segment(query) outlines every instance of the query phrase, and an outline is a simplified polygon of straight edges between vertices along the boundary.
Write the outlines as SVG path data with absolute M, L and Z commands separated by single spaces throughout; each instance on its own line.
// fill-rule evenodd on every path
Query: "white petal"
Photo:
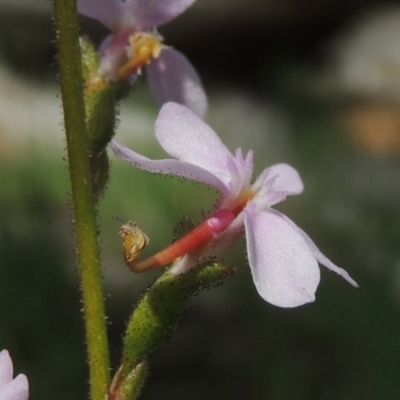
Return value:
M 110 146 L 117 157 L 129 162 L 136 167 L 149 172 L 174 175 L 205 183 L 219 189 L 222 193 L 226 193 L 227 189 L 223 182 L 218 179 L 215 175 L 200 167 L 183 161 L 171 159 L 157 160 L 151 160 L 129 149 L 113 140 L 110 142 Z
M 302 181 L 298 173 L 294 168 L 287 164 L 282 163 L 280 164 L 276 164 L 264 170 L 255 182 L 254 187 L 258 189 L 264 185 L 270 185 L 269 190 L 276 192 L 286 192 L 287 195 L 294 195 L 302 193 L 304 186 Z
M 195 0 L 126 0 L 127 7 L 135 18 L 135 25 L 141 30 L 156 27 L 164 24 L 175 18 L 182 13 L 193 4 Z
M 78 0 L 77 4 L 78 12 L 81 14 L 96 20 L 107 26 L 110 30 L 115 31 L 122 22 L 127 12 L 126 4 L 120 0 Z
M 161 105 L 169 101 L 172 101 L 184 105 L 197 114 L 199 117 L 204 118 L 207 107 L 207 98 L 198 74 L 192 65 L 183 54 L 170 48 L 166 48 L 161 52 L 160 56 L 149 64 L 146 69 L 149 80 L 150 88 L 155 99 Z
M 355 280 L 351 278 L 349 274 L 343 269 L 337 266 L 333 263 L 322 253 L 311 239 L 301 228 L 297 227 L 300 233 L 301 233 L 310 249 L 318 261 L 320 263 L 332 271 L 336 273 L 342 277 L 354 287 L 360 287 Z
M 11 358 L 8 351 L 3 349 L 0 353 L 0 387 L 6 383 L 7 382 L 11 381 L 13 376 L 13 366 Z
M 214 131 L 202 120 L 184 106 L 174 103 L 167 103 L 161 108 L 156 123 L 156 135 L 159 142 L 166 152 L 175 158 L 198 166 L 214 175 L 227 186 L 231 181 L 231 170 L 228 165 L 235 159 Z
M 302 236 L 294 227 L 273 210 L 269 211 L 257 212 L 255 204 L 251 204 L 244 211 L 244 218 L 246 233 L 247 249 L 250 267 L 252 272 L 254 282 L 261 297 L 272 304 L 282 307 L 296 307 L 315 300 L 315 292 L 320 280 L 320 271 L 316 260 Z
M 0 400 L 27 400 L 29 396 L 29 386 L 28 381 L 25 375 L 19 374 L 16 378 L 0 388 Z

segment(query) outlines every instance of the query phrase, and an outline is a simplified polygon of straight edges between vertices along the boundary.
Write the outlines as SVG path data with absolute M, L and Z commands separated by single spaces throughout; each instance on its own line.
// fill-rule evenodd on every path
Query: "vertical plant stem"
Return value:
M 95 199 L 93 194 L 89 155 L 89 142 L 85 118 L 82 72 L 77 15 L 76 0 L 54 0 L 54 11 L 60 70 L 60 81 L 63 104 L 69 168 L 70 175 L 78 257 L 83 296 L 85 322 L 90 375 L 90 391 L 92 400 L 103 400 L 110 382 L 109 369 L 108 348 L 103 294 L 102 290 L 95 210 Z

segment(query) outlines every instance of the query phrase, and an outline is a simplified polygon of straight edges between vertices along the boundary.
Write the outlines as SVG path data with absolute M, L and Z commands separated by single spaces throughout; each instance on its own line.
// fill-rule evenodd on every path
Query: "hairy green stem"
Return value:
M 70 175 L 78 257 L 83 297 L 90 376 L 90 392 L 92 400 L 103 400 L 110 382 L 109 369 L 108 348 L 103 294 L 102 290 L 95 210 L 95 198 L 93 194 L 92 179 L 90 167 L 89 140 L 86 127 L 81 60 L 77 17 L 76 0 L 54 0 L 54 11 L 60 70 L 60 80 L 63 104 L 68 157 Z

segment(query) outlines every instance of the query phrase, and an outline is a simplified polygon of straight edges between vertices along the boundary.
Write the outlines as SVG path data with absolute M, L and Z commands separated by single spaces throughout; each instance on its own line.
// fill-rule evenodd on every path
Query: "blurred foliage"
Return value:
M 0 172 L 2 187 L 0 198 L 0 347 L 9 349 L 14 361 L 16 371 L 20 372 L 19 365 L 24 365 L 24 372 L 29 377 L 31 398 L 77 398 L 85 391 L 86 373 L 84 353 L 83 330 L 80 312 L 79 288 L 71 277 L 73 258 L 70 235 L 72 226 L 66 213 L 65 196 L 58 195 L 66 192 L 66 172 L 61 166 L 61 162 L 54 163 L 51 159 L 38 154 L 30 154 L 29 158 L 13 163 L 1 162 Z

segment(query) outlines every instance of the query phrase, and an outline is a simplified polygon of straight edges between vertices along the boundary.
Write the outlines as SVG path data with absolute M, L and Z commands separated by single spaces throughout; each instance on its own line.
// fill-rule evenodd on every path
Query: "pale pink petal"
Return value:
M 78 12 L 79 13 L 86 16 L 96 20 L 100 22 L 113 31 L 117 30 L 126 16 L 127 10 L 126 4 L 120 0 L 78 0 L 77 4 Z
M 222 142 L 218 136 L 205 122 L 184 106 L 174 103 L 167 103 L 161 109 L 157 118 L 155 127 L 157 139 L 166 152 L 175 158 L 198 166 L 214 175 L 227 186 L 231 182 L 232 178 L 229 163 L 233 156 Z
M 299 231 L 302 235 L 310 249 L 316 258 L 318 262 L 345 279 L 350 284 L 355 287 L 360 287 L 355 280 L 351 278 L 349 274 L 343 269 L 337 266 L 333 263 L 322 253 L 311 239 L 301 228 L 297 227 Z
M 320 280 L 320 271 L 316 260 L 309 248 L 302 235 L 277 212 L 273 210 L 258 212 L 255 204 L 251 204 L 244 211 L 244 221 L 245 225 L 248 256 L 254 282 L 261 297 L 272 304 L 282 307 L 295 307 L 315 300 L 315 293 Z
M 29 386 L 28 381 L 25 375 L 19 374 L 15 379 L 5 384 L 4 386 L 0 387 L 0 400 L 27 400 L 29 396 Z
M 158 104 L 161 105 L 167 102 L 172 101 L 186 106 L 203 119 L 207 108 L 207 98 L 198 74 L 192 65 L 182 53 L 170 48 L 162 49 L 160 56 L 149 64 L 146 69 L 148 75 L 148 79 L 151 91 Z
M 149 159 L 131 150 L 115 141 L 111 141 L 110 146 L 117 157 L 129 162 L 136 167 L 149 172 L 174 175 L 193 180 L 204 183 L 217 188 L 223 193 L 226 193 L 227 189 L 223 182 L 216 177 L 215 175 L 204 169 L 196 165 L 190 163 L 172 159 L 154 160 Z
M 252 201 L 257 209 L 257 211 L 260 211 L 268 209 L 276 204 L 283 202 L 287 197 L 287 193 L 283 191 L 279 192 L 272 191 L 268 190 L 262 190 L 264 191 L 259 191 L 256 196 Z
M 258 178 L 253 186 L 257 190 L 261 189 L 265 186 L 268 186 L 269 191 L 282 192 L 286 192 L 287 195 L 294 195 L 302 193 L 304 186 L 302 181 L 298 173 L 294 168 L 287 164 L 282 163 L 280 164 L 276 164 L 272 166 L 265 169 Z
M 127 7 L 135 18 L 135 24 L 139 30 L 145 30 L 165 24 L 178 16 L 194 3 L 195 0 L 126 0 Z
M 13 366 L 11 358 L 8 351 L 3 349 L 0 353 L 0 387 L 10 380 L 12 380 L 13 374 Z
M 347 272 L 343 269 L 337 266 L 328 259 L 318 248 L 309 236 L 299 227 L 291 220 L 283 214 L 280 214 L 282 218 L 283 218 L 296 229 L 298 230 L 309 247 L 314 256 L 318 262 L 345 279 L 350 284 L 355 287 L 359 287 L 356 281 L 354 281 Z
M 229 198 L 227 199 L 222 198 L 219 205 L 224 208 L 224 200 L 231 201 L 241 194 L 243 189 L 247 188 L 249 185 L 251 180 L 253 168 L 253 152 L 249 151 L 245 158 L 243 158 L 242 150 L 237 148 L 234 158 L 229 158 L 227 163 L 229 180 L 227 180 L 229 191 Z
M 13 380 L 13 364 L 8 351 L 4 350 L 0 352 L 0 400 L 27 400 L 29 393 L 29 386 L 28 381 L 25 375 L 20 374 Z
M 245 180 L 247 185 L 250 183 L 252 177 L 254 164 L 253 161 L 253 152 L 251 149 L 246 155 L 241 164 L 241 168 L 244 179 Z M 236 152 L 236 158 L 238 161 L 238 157 L 239 153 L 243 159 L 241 149 L 237 149 Z

